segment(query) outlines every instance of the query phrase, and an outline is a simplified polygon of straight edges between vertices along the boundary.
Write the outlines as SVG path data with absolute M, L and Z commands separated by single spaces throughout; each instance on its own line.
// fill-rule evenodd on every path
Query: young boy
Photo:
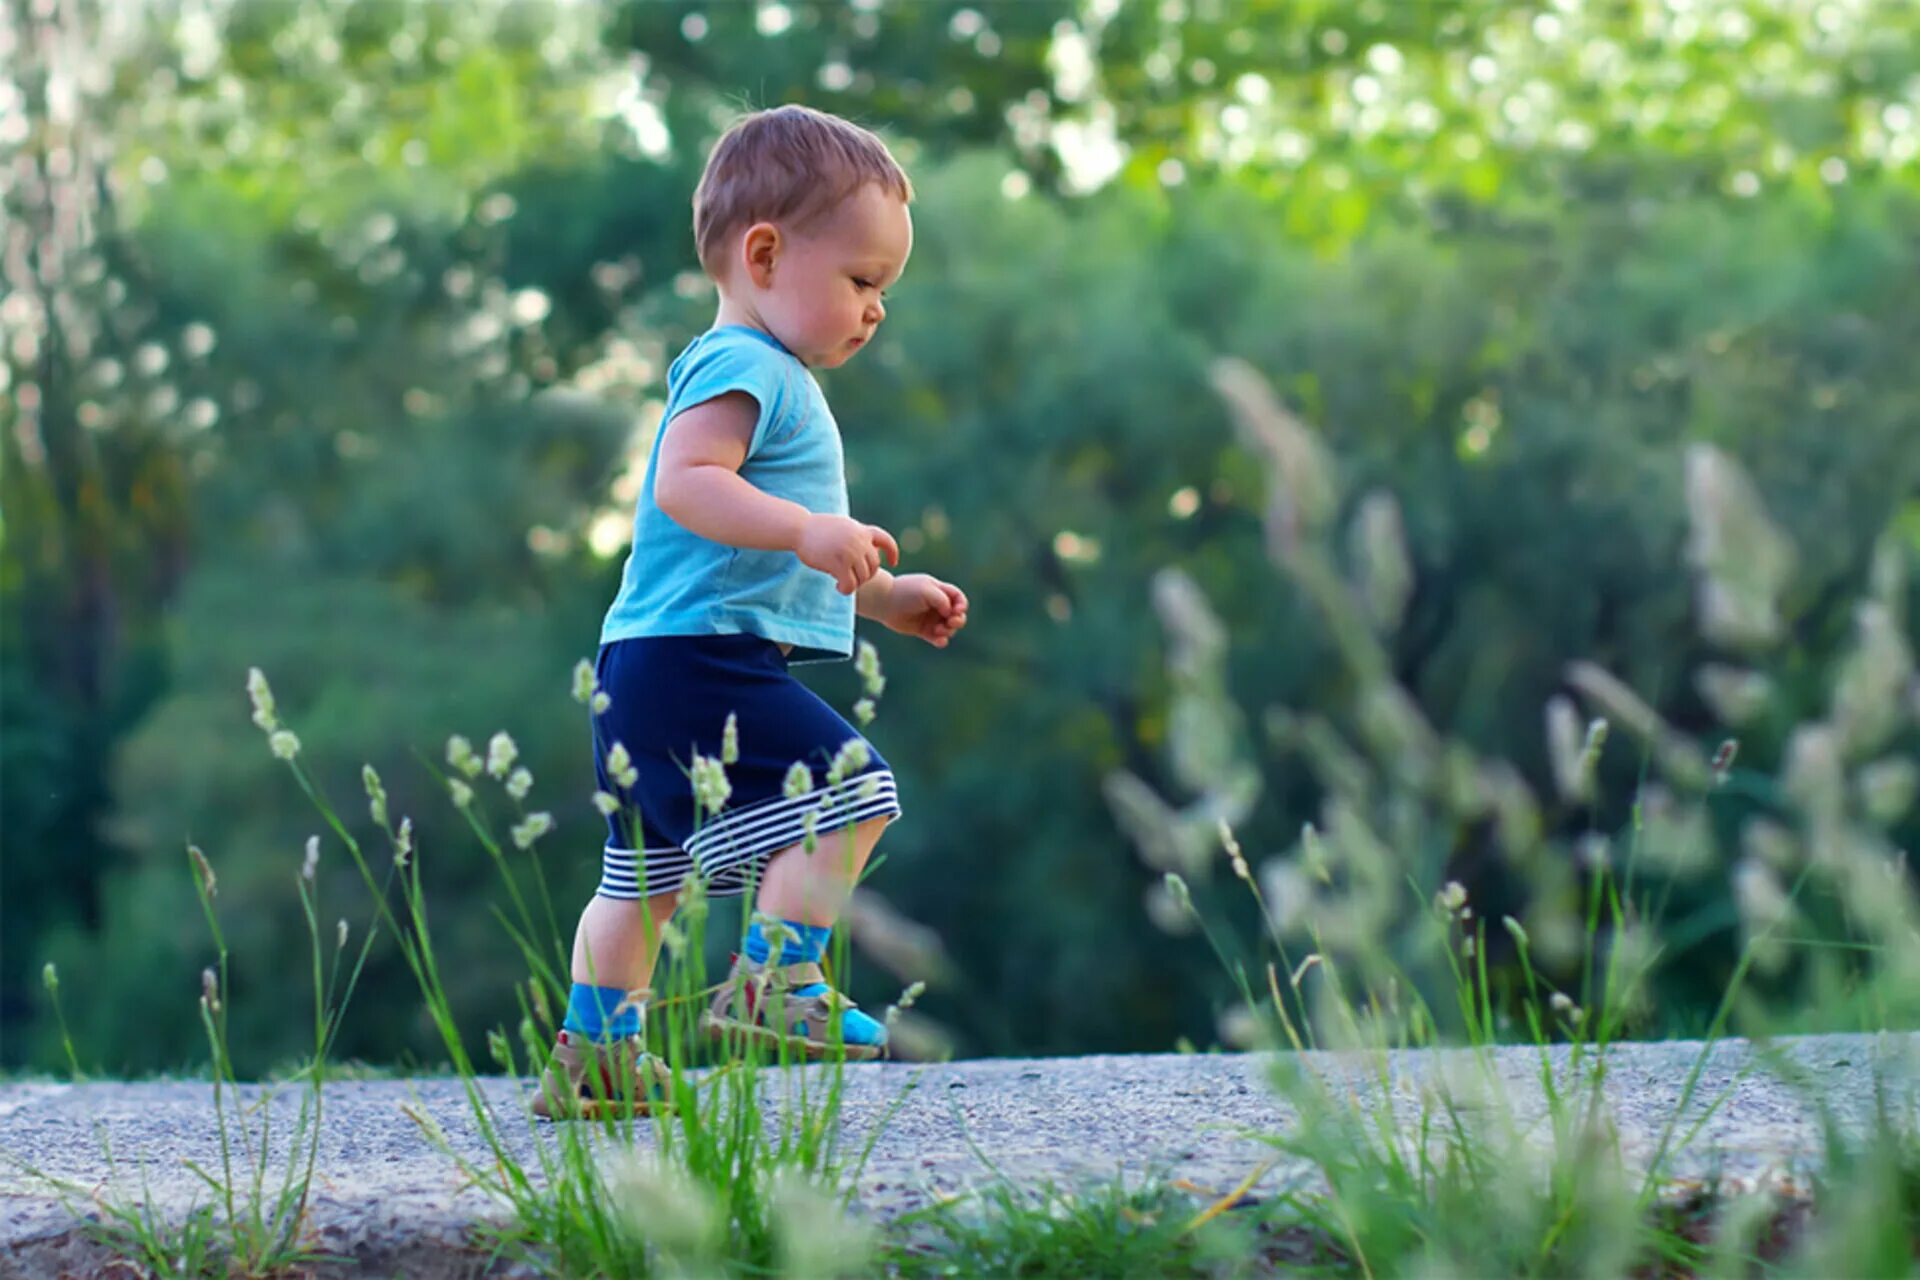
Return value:
M 575 934 L 570 1005 L 533 1110 L 546 1118 L 593 1115 L 596 1097 L 631 1097 L 642 1114 L 665 1081 L 664 1066 L 642 1050 L 643 1005 L 663 934 L 689 875 L 702 876 L 709 896 L 738 895 L 758 883 L 757 914 L 782 924 L 764 931 L 757 917 L 704 1023 L 713 1035 L 747 1036 L 816 1057 L 838 1043 L 850 1059 L 879 1056 L 886 1029 L 828 986 L 818 965 L 828 936 L 886 824 L 901 813 L 888 764 L 846 721 L 790 674 L 789 665 L 851 656 L 856 614 L 943 648 L 967 620 L 967 598 L 958 588 L 923 574 L 891 575 L 900 553 L 889 532 L 849 517 L 839 430 L 811 369 L 839 367 L 871 340 L 911 250 L 911 183 L 881 141 L 862 127 L 803 107 L 789 106 L 748 115 L 716 143 L 693 199 L 698 256 L 720 295 L 716 322 L 675 359 L 621 586 L 604 620 L 595 676 L 607 702 L 592 720 L 598 786 L 621 804 L 610 816 L 601 883 Z

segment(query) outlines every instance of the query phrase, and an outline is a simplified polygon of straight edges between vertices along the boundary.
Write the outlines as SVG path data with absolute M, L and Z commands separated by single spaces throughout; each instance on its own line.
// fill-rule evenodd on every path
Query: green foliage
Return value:
M 917 251 L 875 350 L 827 380 L 848 444 L 856 511 L 900 535 L 909 565 L 960 582 L 975 605 L 968 634 L 942 654 L 876 635 L 892 679 L 875 735 L 899 771 L 909 819 L 888 835 L 878 889 L 944 939 L 960 976 L 921 1003 L 969 1052 L 1129 1050 L 1211 1038 L 1235 997 L 1197 941 L 1159 937 L 1161 868 L 1133 858 L 1102 789 L 1122 769 L 1178 811 L 1222 761 L 1242 771 L 1189 825 L 1231 816 L 1255 860 L 1291 847 L 1325 792 L 1300 755 L 1302 726 L 1343 724 L 1362 690 L 1312 593 L 1273 572 L 1267 458 L 1233 433 L 1208 374 L 1217 355 L 1245 358 L 1319 437 L 1347 484 L 1324 512 L 1333 570 L 1358 575 L 1394 501 L 1407 563 L 1367 568 L 1367 617 L 1394 615 L 1378 660 L 1434 730 L 1549 796 L 1555 783 L 1541 713 L 1581 659 L 1619 676 L 1680 733 L 1719 732 L 1694 673 L 1729 656 L 1700 633 L 1686 558 L 1685 446 L 1708 441 L 1741 461 L 1794 554 L 1768 670 L 1780 699 L 1741 731 L 1741 766 L 1770 774 L 1846 652 L 1876 537 L 1915 538 L 1913 245 L 1920 240 L 1907 72 L 1920 22 L 1910 5 L 1728 4 L 1710 16 L 1656 5 L 1316 4 L 882 4 L 236 5 L 209 29 L 180 10 L 8 10 L 28 133 L 0 135 L 7 215 L 0 399 L 0 757 L 9 925 L 0 957 L 0 1016 L 9 1063 L 55 1065 L 63 1052 L 30 979 L 50 957 L 89 989 L 75 1041 L 112 1071 L 178 1066 L 196 1039 L 146 1016 L 192 986 L 205 957 L 183 920 L 175 854 L 191 838 L 220 861 L 256 939 L 274 936 L 296 905 L 290 876 L 309 828 L 237 716 L 246 667 L 267 666 L 342 785 L 369 759 L 418 825 L 460 1016 L 498 1018 L 515 976 L 493 942 L 478 850 L 440 818 L 427 770 L 448 733 L 512 730 L 560 831 L 542 846 L 563 925 L 597 877 L 585 725 L 563 690 L 610 594 L 668 360 L 713 312 L 693 265 L 686 207 L 706 144 L 738 104 L 797 99 L 848 112 L 890 135 L 915 172 Z M 1649 1032 L 1705 1024 L 1739 925 L 1727 876 L 1744 813 L 1729 812 L 1712 868 L 1675 891 L 1688 936 Z M 1172 565 L 1210 601 L 1222 639 L 1199 668 L 1167 670 L 1149 583 Z M 433 1050 L 432 1028 L 409 1007 L 366 1000 L 341 1049 L 377 1062 Z M 1545 804 L 1552 839 L 1626 826 L 1637 760 L 1603 761 L 1598 808 Z M 1499 876 L 1486 832 L 1462 826 L 1400 856 L 1423 875 Z M 298 1040 L 261 999 L 233 1045 L 250 1069 L 286 1058 Z M 86 54 L 102 72 L 71 105 L 48 88 L 49 57 Z M 298 975 L 264 969 L 235 978 L 293 1003 Z M 808 676 L 842 707 L 856 696 L 850 671 Z M 1195 871 L 1202 910 L 1248 909 Z

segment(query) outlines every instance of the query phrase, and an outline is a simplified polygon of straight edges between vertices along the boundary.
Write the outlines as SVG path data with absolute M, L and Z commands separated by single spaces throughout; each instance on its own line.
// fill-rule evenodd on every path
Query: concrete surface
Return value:
M 886 1219 L 993 1178 L 981 1155 L 1021 1184 L 1158 1176 L 1186 1180 L 1198 1192 L 1223 1194 L 1277 1154 L 1254 1135 L 1286 1132 L 1298 1116 L 1271 1084 L 1271 1057 L 1164 1055 L 849 1066 L 843 1107 L 844 1151 L 856 1155 L 881 1123 L 869 1160 L 853 1180 L 862 1210 Z M 134 1205 L 149 1195 L 157 1213 L 176 1220 L 211 1194 L 184 1162 L 218 1173 L 222 1155 L 210 1083 L 0 1085 L 0 1274 L 23 1277 L 133 1274 L 106 1269 L 110 1257 L 76 1231 L 77 1218 L 102 1216 L 91 1194 Z M 502 1202 L 471 1185 L 401 1109 L 410 1103 L 438 1123 L 452 1149 L 488 1171 L 496 1164 L 459 1081 L 329 1082 L 309 1207 L 312 1239 L 356 1264 L 318 1274 L 437 1276 L 514 1274 L 462 1248 L 472 1222 L 503 1215 Z M 1713 1045 L 1680 1128 L 1706 1123 L 1668 1169 L 1675 1177 L 1700 1178 L 1715 1170 L 1741 1184 L 1803 1179 L 1822 1149 L 1817 1114 L 1803 1095 L 1763 1068 L 1745 1041 Z M 1817 1088 L 1851 1134 L 1873 1122 L 1874 1079 L 1893 1086 L 1895 1102 L 1911 1105 L 1918 1035 L 1797 1037 L 1777 1044 Z M 1627 1162 L 1642 1169 L 1677 1111 L 1687 1077 L 1704 1050 L 1697 1041 L 1616 1045 L 1607 1056 L 1603 1095 Z M 1323 1053 L 1293 1057 L 1335 1093 L 1371 1105 L 1381 1100 L 1380 1075 L 1399 1115 L 1415 1115 L 1435 1081 L 1468 1079 L 1463 1051 L 1405 1051 L 1378 1059 Z M 1491 1054 L 1492 1098 L 1469 1099 L 1462 1112 L 1475 1124 L 1513 1123 L 1517 1141 L 1537 1152 L 1551 1142 L 1541 1050 L 1505 1047 Z M 542 1182 L 540 1152 L 554 1152 L 557 1127 L 530 1119 L 531 1082 L 490 1076 L 477 1082 L 506 1151 Z M 267 1194 L 281 1185 L 302 1091 L 243 1086 L 253 1144 L 268 1129 Z M 771 1112 L 803 1077 L 818 1097 L 819 1067 L 800 1073 L 764 1072 L 761 1093 Z M 1312 1178 L 1297 1162 L 1281 1161 L 1254 1184 L 1257 1197 Z M 1567 1075 L 1563 1045 L 1548 1056 L 1557 1080 Z M 83 1189 L 64 1194 L 25 1166 Z M 248 1159 L 235 1147 L 239 1181 L 251 1182 Z M 643 1124 L 636 1145 L 651 1147 L 654 1134 Z M 616 1150 L 613 1138 L 596 1138 L 597 1150 Z

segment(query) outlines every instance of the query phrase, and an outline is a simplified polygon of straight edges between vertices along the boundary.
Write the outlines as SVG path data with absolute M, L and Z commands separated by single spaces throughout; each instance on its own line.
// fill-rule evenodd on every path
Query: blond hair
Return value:
M 752 113 L 733 124 L 713 147 L 693 198 L 694 229 L 699 260 L 710 276 L 719 278 L 727 238 L 738 229 L 762 221 L 781 221 L 802 230 L 871 181 L 908 204 L 913 198 L 912 183 L 878 136 L 868 130 L 836 116 L 798 105 L 788 105 Z

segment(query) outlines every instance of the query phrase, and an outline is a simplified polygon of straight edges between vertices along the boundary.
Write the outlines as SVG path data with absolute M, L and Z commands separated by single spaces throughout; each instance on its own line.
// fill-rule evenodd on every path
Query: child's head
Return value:
M 694 224 L 699 257 L 727 304 L 759 324 L 809 365 L 839 366 L 868 340 L 884 315 L 883 291 L 899 277 L 911 249 L 911 182 L 877 136 L 850 122 L 800 106 L 785 106 L 749 115 L 730 128 L 714 147 L 694 197 Z

